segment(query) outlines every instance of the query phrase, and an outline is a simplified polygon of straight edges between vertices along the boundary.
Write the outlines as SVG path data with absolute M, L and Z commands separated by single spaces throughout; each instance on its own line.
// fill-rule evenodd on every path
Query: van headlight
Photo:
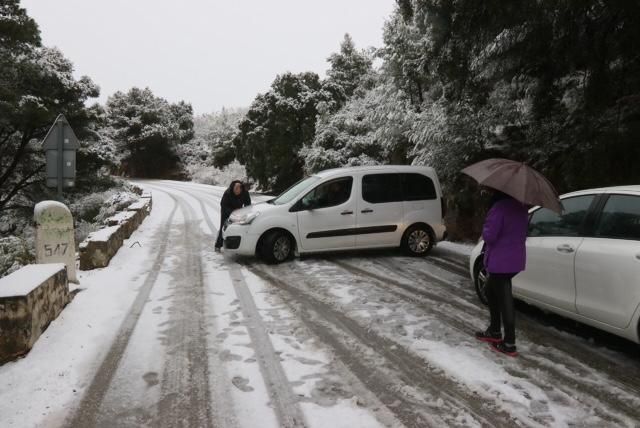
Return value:
M 244 225 L 248 225 L 252 223 L 260 214 L 260 212 L 254 212 L 250 213 L 241 215 L 236 215 L 232 214 L 229 218 L 229 223 L 231 224 Z

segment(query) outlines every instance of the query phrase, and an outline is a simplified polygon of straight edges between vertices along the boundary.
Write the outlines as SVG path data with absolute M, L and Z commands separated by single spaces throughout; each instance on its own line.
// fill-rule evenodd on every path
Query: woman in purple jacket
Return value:
M 482 236 L 485 243 L 485 255 L 484 262 L 488 275 L 486 290 L 490 313 L 490 326 L 483 332 L 476 332 L 476 338 L 482 341 L 489 342 L 494 350 L 512 356 L 517 356 L 517 351 L 515 343 L 515 313 L 511 280 L 519 273 L 525 270 L 526 258 L 526 241 L 528 226 L 528 211 L 525 205 L 506 194 L 493 190 L 492 204 L 485 221 Z M 504 340 L 501 331 L 502 325 L 504 329 Z

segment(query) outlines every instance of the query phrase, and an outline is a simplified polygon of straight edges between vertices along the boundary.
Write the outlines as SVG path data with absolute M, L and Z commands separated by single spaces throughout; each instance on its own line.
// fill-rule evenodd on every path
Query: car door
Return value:
M 298 227 L 301 247 L 306 251 L 334 250 L 351 248 L 355 247 L 355 238 L 354 231 L 356 224 L 357 199 L 353 190 L 354 179 L 351 175 L 330 180 L 318 185 L 299 200 L 292 209 L 297 212 Z
M 363 175 L 361 181 L 361 193 L 357 218 L 357 226 L 356 245 L 361 248 L 367 248 L 400 245 L 400 226 L 403 220 L 403 195 L 400 177 L 399 173 L 389 173 L 375 173 Z
M 404 193 L 404 200 L 403 204 L 404 214 L 404 218 L 408 225 L 417 222 L 425 222 L 429 224 L 441 224 L 443 216 L 441 202 L 438 198 L 438 195 L 434 181 L 426 175 L 418 173 L 401 173 L 401 181 Z
M 640 195 L 628 194 L 613 194 L 608 197 L 594 229 L 593 237 L 586 237 L 576 254 L 576 268 L 577 310 L 581 315 L 617 328 L 627 328 L 640 301 Z
M 582 195 L 563 199 L 564 213 L 560 215 L 543 208 L 539 209 L 532 213 L 529 225 L 529 231 L 526 245 L 527 253 L 527 261 L 526 270 L 515 277 L 513 281 L 514 291 L 516 295 L 535 300 L 560 309 L 576 313 L 576 296 L 574 266 L 576 253 L 584 239 L 584 227 L 586 218 L 596 198 L 596 195 Z

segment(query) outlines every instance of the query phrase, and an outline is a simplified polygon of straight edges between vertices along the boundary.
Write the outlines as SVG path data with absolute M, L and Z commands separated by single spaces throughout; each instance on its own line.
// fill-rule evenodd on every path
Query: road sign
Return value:
M 59 115 L 43 141 L 43 148 L 46 154 L 46 183 L 48 187 L 58 187 L 58 197 L 62 199 L 62 190 L 66 187 L 72 187 L 75 185 L 76 171 L 76 151 L 80 148 L 80 144 L 73 130 L 66 119 L 63 115 Z

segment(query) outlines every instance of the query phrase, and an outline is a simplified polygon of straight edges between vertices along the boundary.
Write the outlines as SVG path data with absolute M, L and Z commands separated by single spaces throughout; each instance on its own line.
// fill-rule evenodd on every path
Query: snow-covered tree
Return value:
M 405 163 L 409 161 L 408 152 L 411 148 L 409 144 L 409 135 L 414 117 L 408 97 L 388 82 L 382 83 L 362 95 L 353 97 L 337 112 L 322 115 L 317 125 L 315 138 L 311 146 L 303 148 L 301 152 L 305 159 L 305 169 L 309 172 L 335 167 L 372 164 Z
M 149 88 L 142 89 L 133 88 L 126 93 L 118 92 L 111 96 L 106 103 L 106 136 L 117 143 L 122 161 L 121 172 L 130 176 L 145 177 L 160 177 L 180 175 L 177 147 L 193 138 L 193 113 L 191 105 L 183 102 L 172 104 L 162 98 L 155 96 Z
M 303 160 L 299 154 L 301 148 L 312 143 L 315 133 L 316 117 L 318 113 L 318 104 L 331 101 L 333 94 L 324 88 L 320 79 L 315 73 L 304 73 L 298 74 L 286 73 L 276 78 L 268 92 L 257 96 L 246 115 L 239 125 L 239 130 L 234 139 L 236 157 L 240 163 L 246 166 L 248 175 L 257 182 L 260 188 L 265 190 L 280 191 L 299 179 L 303 173 Z
M 99 95 L 99 88 L 87 77 L 75 78 L 72 65 L 59 50 L 41 46 L 38 26 L 19 5 L 18 0 L 5 0 L 0 6 L 0 211 L 11 206 L 10 201 L 24 190 L 41 180 L 44 163 L 39 142 L 58 115 L 63 113 L 78 132 L 82 133 L 84 127 L 91 118 L 89 110 L 85 108 L 85 100 Z
M 371 55 L 367 52 L 357 50 L 352 38 L 349 34 L 345 34 L 344 38 L 340 46 L 340 51 L 329 56 L 327 60 L 331 66 L 327 71 L 327 79 L 328 83 L 335 83 L 341 90 L 341 94 L 346 100 L 353 96 L 357 88 L 364 88 L 373 82 L 365 80 L 370 77 L 372 70 L 372 60 Z

